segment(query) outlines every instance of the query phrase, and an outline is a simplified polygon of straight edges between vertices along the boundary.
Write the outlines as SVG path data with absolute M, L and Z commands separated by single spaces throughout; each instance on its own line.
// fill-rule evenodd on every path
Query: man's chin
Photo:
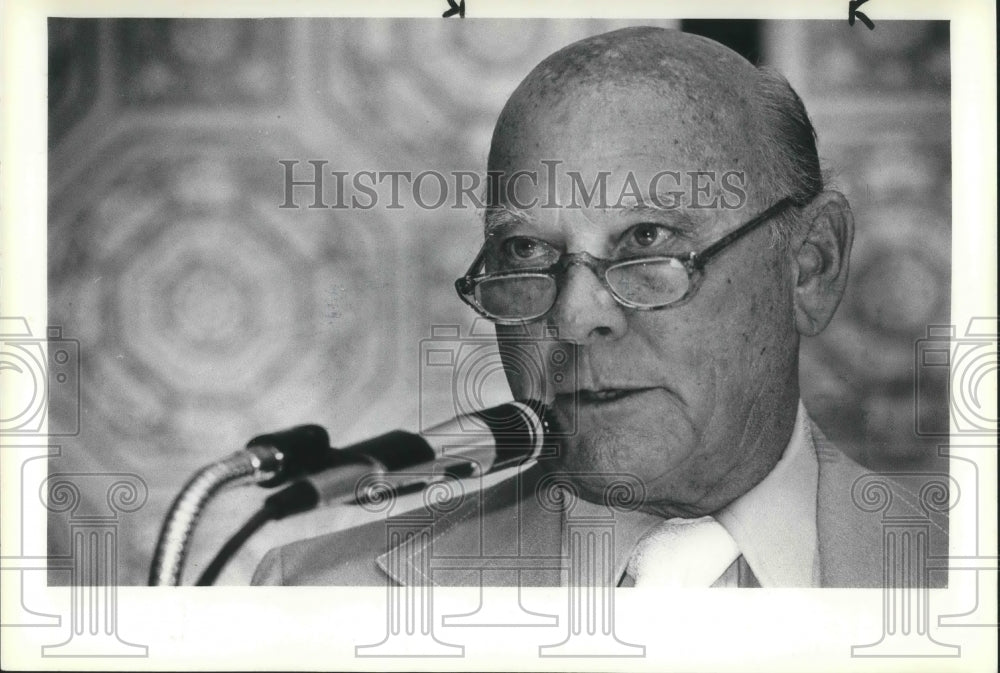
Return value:
M 538 466 L 547 473 L 547 493 L 537 493 L 538 498 L 561 499 L 566 496 L 555 496 L 550 492 L 556 485 L 569 487 L 574 496 L 589 502 L 605 505 L 621 511 L 637 510 L 666 518 L 677 517 L 690 518 L 710 514 L 718 508 L 706 509 L 700 505 L 674 501 L 680 494 L 673 488 L 661 484 L 657 486 L 649 484 L 650 474 L 645 477 L 637 470 L 619 469 L 601 469 L 574 459 L 572 455 L 562 454 L 539 459 Z M 571 510 L 571 500 L 565 503 Z
M 645 498 L 671 498 L 675 489 L 663 481 L 666 474 L 682 468 L 695 448 L 697 434 L 672 393 L 661 390 L 642 394 L 645 402 L 654 401 L 658 404 L 579 405 L 559 404 L 559 397 L 553 407 L 557 429 L 565 435 L 556 438 L 557 452 L 539 461 L 539 466 L 549 473 L 562 473 L 580 495 L 590 501 L 603 502 L 608 494 L 628 483 Z
M 616 445 L 601 442 L 595 445 L 579 435 L 560 442 L 556 454 L 540 459 L 537 464 L 558 482 L 571 484 L 580 497 L 598 503 L 621 497 L 631 491 L 635 492 L 627 499 L 644 498 L 647 480 L 654 474 L 649 470 L 643 471 L 635 467 L 642 462 L 642 457 L 656 456 L 657 452 L 648 447 L 632 447 L 640 450 L 633 454 Z
M 626 509 L 639 509 L 642 505 L 645 492 L 643 481 L 638 476 L 623 472 L 616 472 L 608 470 L 596 470 L 589 466 L 580 464 L 569 457 L 563 455 L 538 460 L 539 467 L 547 472 L 550 486 L 568 486 L 579 497 L 590 502 L 608 504 L 627 503 Z

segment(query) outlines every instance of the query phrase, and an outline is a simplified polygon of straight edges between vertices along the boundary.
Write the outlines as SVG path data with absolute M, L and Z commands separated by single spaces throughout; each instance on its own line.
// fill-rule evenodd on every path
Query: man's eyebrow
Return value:
M 484 223 L 486 235 L 490 235 L 505 227 L 518 224 L 522 224 L 534 222 L 534 217 L 522 210 L 508 206 L 490 206 L 485 209 L 484 214 Z
M 640 216 L 652 222 L 666 224 L 688 232 L 693 232 L 701 224 L 687 212 L 681 209 L 660 207 L 644 203 L 637 203 L 614 208 L 609 210 L 616 213 L 621 217 Z
M 671 226 L 685 233 L 693 233 L 701 223 L 685 211 L 676 208 L 662 207 L 642 202 L 606 208 L 605 212 L 610 213 L 622 218 L 639 216 L 648 221 Z M 504 205 L 485 207 L 483 214 L 485 233 L 488 236 L 496 234 L 505 227 L 535 223 L 537 219 L 530 213 L 514 207 Z M 660 202 L 669 203 L 668 199 Z

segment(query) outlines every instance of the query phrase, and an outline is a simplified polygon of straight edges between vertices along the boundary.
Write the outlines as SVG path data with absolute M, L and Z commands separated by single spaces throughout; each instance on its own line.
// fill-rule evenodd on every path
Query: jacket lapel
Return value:
M 394 581 L 403 585 L 416 584 L 447 586 L 551 586 L 560 584 L 561 530 L 562 515 L 539 507 L 535 492 L 538 479 L 543 473 L 537 466 L 533 466 L 489 488 L 466 496 L 460 505 L 399 536 L 399 541 L 376 559 L 377 566 Z M 405 517 L 397 517 L 395 521 L 405 530 Z
M 883 531 L 878 515 L 864 511 L 853 502 L 852 489 L 857 480 L 872 473 L 856 463 L 829 442 L 816 426 L 811 426 L 819 464 L 817 498 L 817 533 L 819 549 L 821 587 L 878 587 L 882 585 L 882 566 L 881 562 Z

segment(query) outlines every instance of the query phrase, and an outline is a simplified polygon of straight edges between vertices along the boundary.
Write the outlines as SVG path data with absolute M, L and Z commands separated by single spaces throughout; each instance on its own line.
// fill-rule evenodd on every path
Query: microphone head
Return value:
M 492 469 L 501 469 L 528 459 L 535 459 L 547 457 L 557 451 L 552 439 L 559 434 L 554 416 L 545 404 L 537 400 L 525 400 L 508 403 L 480 411 L 475 414 L 489 429 L 493 436 L 496 459 Z
M 319 425 L 309 424 L 292 427 L 286 430 L 256 436 L 247 443 L 246 448 L 259 447 L 270 449 L 276 454 L 276 467 L 274 476 L 257 484 L 269 488 L 306 475 L 313 474 L 327 468 L 331 463 L 331 453 L 329 436 L 326 430 Z
M 526 432 L 534 433 L 543 431 L 543 420 L 548 411 L 543 403 L 537 400 L 526 400 L 507 403 L 478 411 L 473 414 L 482 424 L 486 426 L 494 437 L 498 437 L 522 435 Z

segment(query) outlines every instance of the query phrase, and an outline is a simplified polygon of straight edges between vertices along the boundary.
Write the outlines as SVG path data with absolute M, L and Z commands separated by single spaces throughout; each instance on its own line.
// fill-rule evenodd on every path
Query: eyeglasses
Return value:
M 481 315 L 498 324 L 509 325 L 537 320 L 547 314 L 556 303 L 559 285 L 558 280 L 572 265 L 583 265 L 591 270 L 617 302 L 626 307 L 639 310 L 653 310 L 681 304 L 694 296 L 702 280 L 705 265 L 721 251 L 794 204 L 794 199 L 786 198 L 777 202 L 753 218 L 699 252 L 632 257 L 614 260 L 597 258 L 585 252 L 562 254 L 555 263 L 545 267 L 484 272 L 489 242 L 484 245 L 464 276 L 455 281 L 455 287 L 461 299 Z

